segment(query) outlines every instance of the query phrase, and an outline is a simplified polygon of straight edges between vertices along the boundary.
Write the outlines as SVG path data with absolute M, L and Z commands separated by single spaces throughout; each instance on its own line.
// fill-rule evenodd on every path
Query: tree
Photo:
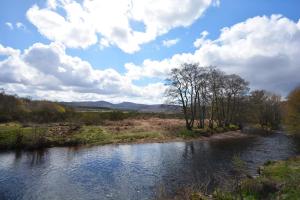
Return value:
M 210 99 L 210 113 L 209 126 L 212 130 L 214 127 L 214 122 L 218 117 L 219 125 L 221 124 L 220 110 L 221 92 L 222 94 L 223 81 L 224 73 L 219 70 L 213 67 L 212 66 L 209 70 L 208 78 L 209 84 L 209 95 L 208 95 Z
M 29 121 L 41 123 L 50 122 L 55 122 L 65 120 L 67 116 L 73 112 L 72 109 L 63 106 L 58 103 L 47 101 L 37 101 L 31 100 L 27 98 L 21 98 L 15 95 L 10 95 L 5 93 L 4 90 L 0 90 L 0 122 L 14 121 L 27 122 Z
M 247 112 L 249 115 L 249 122 L 254 124 L 258 124 L 264 129 L 270 129 L 268 128 L 274 129 L 278 129 L 280 125 L 281 121 L 281 97 L 278 95 L 268 92 L 264 90 L 256 90 L 251 92 L 251 94 L 249 98 L 249 108 Z
M 215 67 L 201 67 L 197 64 L 184 63 L 180 67 L 172 70 L 166 85 L 168 86 L 167 95 L 172 102 L 178 105 L 181 105 L 185 120 L 187 129 L 191 130 L 194 125 L 194 121 L 198 122 L 197 127 L 204 128 L 205 124 L 205 119 L 208 119 L 210 129 L 215 129 L 215 123 L 218 127 L 227 128 L 231 125 L 235 125 L 242 127 L 244 123 L 258 124 L 264 129 L 278 129 L 281 121 L 281 97 L 275 94 L 262 90 L 258 90 L 252 91 L 249 96 L 249 83 L 239 76 L 235 74 L 226 74 Z
M 248 87 L 249 83 L 239 76 L 235 74 L 230 74 L 232 75 L 227 75 L 225 78 L 225 91 L 226 105 L 223 106 L 226 108 L 225 117 L 225 126 L 229 126 L 231 123 L 235 124 L 239 123 L 241 116 L 241 111 L 242 101 L 244 100 L 243 97 L 248 93 L 249 89 Z
M 199 117 L 198 124 L 198 128 L 204 128 L 205 124 L 206 112 L 209 102 L 209 93 L 208 95 L 209 87 L 209 80 L 208 82 L 209 70 L 206 68 L 202 67 L 198 69 L 198 80 L 197 84 L 199 85 L 199 90 L 197 95 L 197 99 L 198 117 Z
M 180 68 L 176 68 L 172 70 L 169 77 L 166 81 L 166 85 L 168 86 L 168 91 L 167 89 L 166 94 L 170 99 L 172 103 L 181 105 L 186 123 L 186 127 L 189 131 L 193 128 L 195 119 L 197 103 L 197 98 L 199 93 L 198 72 L 198 64 L 193 64 L 183 63 Z
M 300 87 L 299 87 L 295 89 L 289 94 L 286 107 L 286 113 L 285 122 L 287 126 L 288 131 L 295 134 L 299 134 L 300 136 Z
M 213 130 L 215 121 L 220 127 L 229 126 L 231 123 L 239 121 L 237 119 L 240 111 L 239 106 L 241 105 L 239 102 L 248 91 L 248 83 L 243 79 L 237 75 L 227 75 L 214 67 L 200 67 L 199 64 L 194 64 L 184 63 L 179 67 L 172 70 L 166 84 L 168 88 L 166 93 L 171 101 L 169 102 L 182 106 L 183 113 L 185 118 L 187 129 L 192 129 L 194 125 L 194 121 L 198 121 L 197 128 L 204 128 L 205 123 L 205 119 L 209 119 L 209 127 Z

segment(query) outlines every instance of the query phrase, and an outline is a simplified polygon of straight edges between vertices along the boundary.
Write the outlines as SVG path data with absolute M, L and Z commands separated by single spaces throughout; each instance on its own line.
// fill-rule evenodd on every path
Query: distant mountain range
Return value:
M 115 104 L 105 101 L 83 101 L 81 102 L 59 102 L 64 105 L 69 106 L 76 108 L 101 108 L 108 109 L 121 110 L 125 110 L 143 112 L 158 112 L 156 113 L 165 112 L 172 113 L 181 111 L 179 106 L 163 104 L 156 104 L 150 105 L 144 104 L 140 104 L 129 102 L 124 102 Z

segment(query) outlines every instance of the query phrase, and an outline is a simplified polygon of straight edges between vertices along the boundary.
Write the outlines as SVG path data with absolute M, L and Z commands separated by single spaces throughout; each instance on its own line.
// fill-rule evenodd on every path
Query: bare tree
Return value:
M 198 69 L 198 80 L 199 90 L 197 96 L 197 103 L 198 113 L 199 117 L 198 128 L 204 128 L 205 124 L 206 113 L 206 109 L 208 105 L 209 101 L 209 95 L 208 97 L 209 87 L 209 83 L 208 79 L 209 73 L 208 68 L 202 67 Z
M 237 118 L 239 117 L 241 109 L 240 110 L 239 106 L 243 105 L 239 102 L 243 100 L 242 96 L 243 97 L 248 93 L 249 89 L 248 87 L 249 83 L 239 76 L 235 74 L 230 74 L 232 75 L 226 75 L 225 78 L 225 91 L 226 105 L 223 107 L 226 107 L 225 120 L 225 126 L 227 126 L 232 123 L 237 123 Z
M 183 63 L 179 69 L 177 68 L 172 70 L 166 84 L 169 86 L 166 92 L 167 96 L 171 98 L 171 102 L 182 106 L 184 116 L 186 123 L 186 127 L 189 131 L 193 128 L 195 119 L 197 102 L 197 97 L 199 92 L 198 75 L 198 64 L 191 64 Z
M 217 118 L 217 115 L 219 111 L 219 107 L 218 106 L 220 99 L 220 95 L 223 82 L 222 80 L 223 76 L 223 72 L 222 72 L 218 70 L 214 67 L 210 67 L 208 76 L 209 86 L 208 96 L 210 100 L 210 113 L 209 126 L 212 130 L 214 127 L 214 123 Z
M 226 75 L 224 72 L 219 70 L 215 67 L 200 67 L 200 65 L 196 63 L 184 63 L 178 68 L 172 70 L 166 84 L 167 84 L 168 88 L 166 93 L 173 104 L 181 105 L 186 123 L 186 128 L 190 130 L 194 127 L 194 123 L 197 122 L 197 128 L 204 128 L 206 118 L 209 122 L 209 128 L 214 129 L 216 124 L 219 127 L 228 128 L 231 124 L 240 126 L 241 127 L 244 121 L 248 120 L 253 123 L 258 123 L 262 126 L 273 127 L 278 128 L 280 121 L 280 97 L 276 95 L 262 91 L 253 91 L 250 96 L 248 95 L 249 91 L 248 87 L 249 83 L 239 76 L 235 74 Z M 250 113 L 247 119 L 245 112 Z

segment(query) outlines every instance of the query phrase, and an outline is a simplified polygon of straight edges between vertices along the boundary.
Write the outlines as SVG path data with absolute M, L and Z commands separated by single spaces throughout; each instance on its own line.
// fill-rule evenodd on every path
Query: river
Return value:
M 269 160 L 285 159 L 291 156 L 300 154 L 300 142 L 281 133 L 277 133 L 269 136 L 260 136 L 249 138 L 208 141 L 177 142 L 163 143 L 139 144 L 112 145 L 76 148 L 51 148 L 32 152 L 9 151 L 0 153 L 0 199 L 29 199 L 42 200 L 68 199 L 72 200 L 81 199 L 87 200 L 94 199 L 108 200 L 113 199 L 132 200 L 153 199 L 162 188 L 166 193 L 172 194 L 176 189 L 193 185 L 202 185 L 207 182 L 210 187 L 214 187 L 219 177 L 225 177 L 230 175 L 232 171 L 232 157 L 237 154 L 246 162 L 248 174 L 256 175 L 257 167 Z

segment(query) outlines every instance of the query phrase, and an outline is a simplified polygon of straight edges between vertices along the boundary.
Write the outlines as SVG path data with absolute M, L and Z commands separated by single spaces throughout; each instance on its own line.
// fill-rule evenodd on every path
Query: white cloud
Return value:
M 20 22 L 17 22 L 16 25 L 17 28 L 25 30 L 26 28 L 24 24 Z
M 144 77 L 165 77 L 171 68 L 178 67 L 181 62 L 198 62 L 203 65 L 216 65 L 228 73 L 237 73 L 243 77 L 251 83 L 252 88 L 259 88 L 266 89 L 286 95 L 295 85 L 300 84 L 299 73 L 300 75 L 300 21 L 294 22 L 286 18 L 279 15 L 272 15 L 271 17 L 261 16 L 255 17 L 229 27 L 223 28 L 219 37 L 215 40 L 204 39 L 208 33 L 203 31 L 200 38 L 196 40 L 194 44 L 197 49 L 194 53 L 177 54 L 170 58 L 159 61 L 151 60 L 146 60 L 140 65 L 135 65 L 132 63 L 125 65 L 127 72 L 126 76 L 132 79 L 140 79 Z
M 19 22 L 16 22 L 15 25 L 10 22 L 6 22 L 5 25 L 11 30 L 13 30 L 15 26 L 17 29 L 21 29 L 25 30 L 26 28 L 26 27 L 23 23 Z
M 18 56 L 20 53 L 20 51 L 9 47 L 5 47 L 0 44 L 0 55 L 9 56 Z
M 6 22 L 5 25 L 11 30 L 13 30 L 13 24 L 9 22 Z
M 209 33 L 207 31 L 203 31 L 201 34 L 201 37 L 197 39 L 194 43 L 194 45 L 196 48 L 200 48 L 202 44 L 203 44 L 207 41 L 206 38 Z
M 116 46 L 128 53 L 133 53 L 140 50 L 140 45 L 147 43 L 156 39 L 157 36 L 167 33 L 170 30 L 177 27 L 185 27 L 190 25 L 201 16 L 207 8 L 215 2 L 215 0 L 166 0 L 162 1 L 158 0 L 121 0 L 99 1 L 83 0 L 81 4 L 74 0 L 48 0 L 47 7 L 41 8 L 35 5 L 27 11 L 27 16 L 30 22 L 36 26 L 39 32 L 50 40 L 60 42 L 68 47 L 79 48 L 85 48 L 100 41 L 101 47 L 106 47 L 112 45 Z M 144 30 L 136 30 L 131 22 L 138 22 L 144 25 Z M 60 10 L 64 10 L 65 15 L 61 14 Z
M 218 38 L 214 40 L 207 39 L 208 32 L 202 32 L 200 38 L 195 41 L 196 51 L 189 53 L 176 54 L 170 58 L 159 60 L 146 59 L 139 65 L 127 62 L 124 66 L 126 70 L 124 76 L 111 68 L 100 70 L 80 58 L 67 55 L 65 51 L 65 46 L 57 41 L 48 45 L 37 43 L 23 51 L 0 45 L 0 54 L 5 56 L 4 60 L 0 61 L 0 78 L 1 86 L 10 91 L 25 96 L 29 95 L 38 98 L 43 98 L 55 100 L 96 100 L 123 101 L 131 101 L 149 103 L 163 102 L 163 92 L 165 87 L 162 82 L 152 83 L 145 86 L 136 86 L 132 81 L 146 78 L 159 78 L 164 79 L 171 69 L 183 62 L 198 62 L 202 65 L 216 65 L 228 73 L 237 73 L 250 82 L 252 88 L 259 88 L 279 92 L 285 96 L 295 85 L 299 84 L 300 64 L 300 20 L 296 22 L 278 15 L 274 15 L 270 17 L 262 16 L 254 17 L 230 27 L 223 28 Z M 110 41 L 103 41 L 102 45 L 109 45 Z
M 93 28 L 93 26 L 81 18 L 82 12 L 79 4 L 73 2 L 74 6 L 70 6 L 75 10 L 72 12 L 72 16 L 67 16 L 71 19 L 67 20 L 62 16 L 52 10 L 47 8 L 41 9 L 36 5 L 29 9 L 27 13 L 28 19 L 37 27 L 39 32 L 46 37 L 51 40 L 55 41 L 60 42 L 69 47 L 79 48 L 77 47 L 85 48 L 97 42 L 97 36 Z M 79 17 L 75 17 L 76 14 Z
M 143 87 L 135 86 L 131 80 L 110 68 L 103 70 L 96 69 L 87 62 L 77 57 L 68 56 L 65 52 L 65 48 L 62 44 L 54 43 L 47 45 L 39 43 L 35 43 L 30 47 L 22 52 L 13 48 L 0 46 L 0 55 L 8 56 L 4 60 L 0 61 L 0 82 L 2 87 L 11 93 L 15 93 L 24 96 L 31 96 L 39 99 L 44 98 L 54 100 L 98 100 L 121 101 L 127 100 L 150 103 L 151 101 L 161 103 L 154 99 L 162 100 L 162 96 L 165 86 L 161 83 L 149 84 Z
M 168 48 L 177 44 L 180 40 L 181 39 L 177 38 L 175 39 L 167 40 L 163 40 L 162 43 L 162 45 Z

